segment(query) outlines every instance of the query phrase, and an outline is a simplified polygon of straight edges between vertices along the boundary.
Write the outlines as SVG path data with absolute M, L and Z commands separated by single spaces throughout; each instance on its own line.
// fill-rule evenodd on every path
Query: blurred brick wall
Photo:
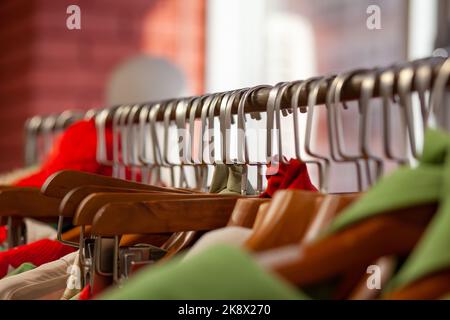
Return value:
M 66 109 L 87 109 L 103 105 L 104 87 L 107 80 L 114 67 L 127 58 L 143 52 L 164 57 L 177 64 L 186 73 L 192 93 L 199 93 L 203 92 L 204 59 L 205 0 L 50 0 L 2 0 L 0 4 L 0 83 L 0 148 L 1 152 L 0 171 L 8 170 L 21 165 L 23 156 L 23 125 L 26 118 L 36 114 L 45 114 L 62 111 Z M 66 25 L 66 7 L 76 3 L 81 9 L 81 30 L 67 30 Z

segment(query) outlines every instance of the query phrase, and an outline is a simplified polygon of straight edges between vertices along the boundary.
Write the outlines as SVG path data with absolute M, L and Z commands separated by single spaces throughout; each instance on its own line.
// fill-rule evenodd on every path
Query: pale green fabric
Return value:
M 141 271 L 126 282 L 122 288 L 114 288 L 102 295 L 98 299 L 111 300 L 123 300 L 164 299 L 183 300 L 187 299 L 200 300 L 220 299 L 227 300 L 236 299 L 240 300 L 255 299 L 308 299 L 295 288 L 262 269 L 249 255 L 240 249 L 231 246 L 221 245 L 215 245 L 197 255 L 181 261 L 182 257 L 177 257 L 163 265 L 156 265 Z
M 364 219 L 393 210 L 410 207 L 422 204 L 437 202 L 440 198 L 440 194 L 443 182 L 442 178 L 444 162 L 443 161 L 447 151 L 447 146 L 450 145 L 450 138 L 446 133 L 435 130 L 427 130 L 425 137 L 425 142 L 423 154 L 419 166 L 413 169 L 404 167 L 399 169 L 390 175 L 383 178 L 374 186 L 358 201 L 352 205 L 336 218 L 326 232 L 326 234 L 334 233 Z
M 215 166 L 209 193 L 230 194 L 241 194 L 241 189 L 242 180 L 243 166 L 241 165 L 232 165 L 218 164 Z M 256 193 L 248 181 L 247 184 L 247 195 L 253 195 Z
M 228 169 L 226 165 L 219 164 L 214 167 L 214 169 L 212 179 L 209 191 L 211 193 L 218 193 L 226 189 L 227 185 L 228 175 Z
M 436 271 L 450 267 L 450 137 L 447 133 L 436 130 L 427 130 L 425 137 L 425 145 L 419 166 L 413 169 L 409 168 L 402 168 L 382 180 L 357 202 L 337 217 L 325 234 L 333 233 L 350 226 L 355 223 L 379 214 L 383 214 L 396 209 L 412 207 L 416 205 L 437 202 L 439 203 L 439 209 L 433 218 L 420 241 L 391 283 L 388 290 L 410 283 Z
M 28 262 L 25 263 L 22 263 L 19 267 L 8 273 L 5 277 L 5 278 L 8 277 L 20 274 L 21 273 L 31 270 L 37 267 L 33 264 Z
M 450 149 L 450 143 L 446 146 L 441 147 L 447 150 L 444 167 L 441 175 L 442 179 L 441 199 L 438 210 L 426 230 L 420 241 L 390 284 L 391 289 L 404 286 L 434 272 L 440 271 L 450 267 L 450 157 L 449 153 Z

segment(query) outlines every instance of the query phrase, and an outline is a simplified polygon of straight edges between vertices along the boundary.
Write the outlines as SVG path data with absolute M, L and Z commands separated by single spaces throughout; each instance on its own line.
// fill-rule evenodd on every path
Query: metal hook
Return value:
M 204 159 L 205 151 L 207 143 L 205 143 L 207 130 L 205 130 L 206 126 L 206 124 L 209 108 L 214 97 L 212 94 L 207 96 L 201 108 L 201 122 L 199 138 L 198 143 L 199 146 L 198 151 L 198 160 L 201 164 L 205 165 L 207 164 Z
M 113 160 L 109 160 L 107 156 L 106 133 L 106 123 L 112 112 L 116 112 L 117 110 L 115 107 L 110 109 L 104 109 L 99 112 L 95 117 L 95 121 L 97 141 L 96 158 L 97 163 L 104 165 L 111 166 L 113 165 Z
M 415 133 L 416 131 L 416 127 L 414 121 L 411 91 L 412 83 L 414 75 L 414 70 L 412 66 L 408 66 L 403 68 L 399 72 L 397 82 L 397 87 L 398 95 L 400 99 L 400 104 L 403 108 L 403 110 L 407 124 L 407 131 L 410 145 L 411 155 L 416 159 L 419 157 L 418 153 Z
M 130 166 L 129 144 L 127 123 L 126 123 L 128 116 L 133 108 L 137 105 L 129 105 L 125 106 L 119 119 L 118 125 L 118 129 L 120 134 L 120 144 L 121 142 L 120 148 L 122 156 L 119 160 L 122 166 L 122 170 L 120 172 L 120 179 L 127 179 L 127 170 Z
M 346 153 L 343 146 L 345 145 L 344 141 L 343 124 L 339 120 L 340 109 L 338 104 L 341 102 L 341 92 L 346 82 L 354 76 L 362 72 L 366 72 L 366 70 L 357 70 L 350 72 L 341 74 L 334 78 L 332 82 L 329 90 L 327 93 L 327 106 L 329 109 L 328 117 L 329 125 L 336 139 L 333 139 L 333 135 L 329 132 L 331 146 L 330 147 L 333 160 L 337 162 L 352 162 L 355 166 L 357 178 L 357 191 L 363 191 L 362 171 L 359 160 L 365 158 L 361 155 L 351 155 Z M 360 118 L 362 118 L 362 110 L 360 102 L 358 106 Z M 370 178 L 368 175 L 367 177 L 368 181 Z M 369 173 L 368 169 L 365 173 Z M 361 131 L 361 124 L 360 129 Z M 366 168 L 367 170 L 367 163 Z
M 50 115 L 46 117 L 45 117 L 42 124 L 42 131 L 44 139 L 44 154 L 46 155 L 51 151 L 53 144 L 53 136 L 55 129 L 56 122 L 57 116 L 55 115 Z
M 442 104 L 444 97 L 444 93 L 446 92 L 448 79 L 450 75 L 450 58 L 447 58 L 441 66 L 435 79 L 431 96 L 430 108 L 429 112 L 433 115 L 437 115 L 441 114 Z M 433 128 L 434 124 L 430 121 L 434 118 L 433 117 L 429 117 L 428 126 Z M 445 129 L 445 121 L 441 119 L 442 120 L 437 124 Z M 442 117 L 436 117 L 439 118 L 444 118 Z
M 169 144 L 169 130 L 171 122 L 170 118 L 173 112 L 173 110 L 176 104 L 177 100 L 173 100 L 168 102 L 165 108 L 164 113 L 164 132 L 163 155 L 163 163 L 170 168 L 171 180 L 171 185 L 175 187 L 175 175 L 174 168 L 177 164 L 170 161 L 168 156 Z
M 324 77 L 312 82 L 310 90 L 308 94 L 307 121 L 306 125 L 305 140 L 305 151 L 307 155 L 314 158 L 322 160 L 324 162 L 324 166 L 320 166 L 319 179 L 322 183 L 320 187 L 322 193 L 326 193 L 328 189 L 329 177 L 329 172 L 330 160 L 326 157 L 313 152 L 311 147 L 312 141 L 312 132 L 313 124 L 314 110 L 316 105 L 319 89 L 324 82 L 325 84 L 328 79 Z
M 113 140 L 112 142 L 113 148 L 112 152 L 113 156 L 113 176 L 120 179 L 123 175 L 121 171 L 120 154 L 120 149 L 121 145 L 120 141 L 121 137 L 119 123 L 123 113 L 127 107 L 125 105 L 119 107 L 113 116 L 112 125 L 112 132 Z
M 382 159 L 373 154 L 373 153 L 370 149 L 370 112 L 369 108 L 370 102 L 373 97 L 373 95 L 375 84 L 376 76 L 375 72 L 368 72 L 365 76 L 362 82 L 361 87 L 360 100 L 360 104 L 362 111 L 362 120 L 360 124 L 360 149 L 362 154 L 365 160 L 368 180 L 370 185 L 374 184 L 373 183 L 371 175 L 370 166 L 369 160 L 374 161 L 376 168 L 375 175 L 375 179 L 378 180 L 381 176 L 383 172 L 383 163 Z
M 425 95 L 427 91 L 431 89 L 432 70 L 430 65 L 426 63 L 421 63 L 417 68 L 415 72 L 414 83 L 419 99 L 421 111 L 422 121 L 422 131 L 424 132 L 426 128 L 426 125 L 428 121 L 429 111 L 429 103 L 427 103 Z
M 208 113 L 208 152 L 207 159 L 205 162 L 210 165 L 214 165 L 216 164 L 215 155 L 215 137 L 214 126 L 215 128 L 214 122 L 214 118 L 217 106 L 219 106 L 222 100 L 226 93 L 217 93 L 214 97 L 209 108 Z
M 305 81 L 301 81 L 293 84 L 293 93 L 291 99 L 290 105 L 292 109 L 293 115 L 294 137 L 295 158 L 307 164 L 310 163 L 318 166 L 318 173 L 323 172 L 322 163 L 321 161 L 312 160 L 308 160 L 304 158 L 301 154 L 300 150 L 301 140 L 299 133 L 299 125 L 298 112 L 300 96 L 303 90 L 306 89 L 309 84 L 313 81 L 319 80 L 317 78 L 313 78 Z M 322 189 L 323 185 L 321 174 L 319 174 L 319 188 Z
M 30 166 L 36 164 L 38 161 L 38 147 L 37 142 L 38 132 L 40 127 L 42 123 L 42 118 L 39 116 L 34 116 L 26 122 L 25 127 L 26 134 L 25 155 L 25 165 Z
M 277 97 L 279 93 L 286 83 L 285 82 L 279 83 L 272 87 L 269 93 L 268 99 L 266 103 L 266 148 L 266 163 L 271 163 L 274 159 L 272 143 L 272 139 L 274 127 L 275 111 L 275 102 Z M 281 147 L 280 145 L 281 141 L 281 136 L 282 135 L 278 134 L 278 148 L 280 152 Z M 279 153 L 279 161 L 283 163 L 283 155 Z M 279 117 L 276 120 L 278 127 L 280 122 Z M 279 116 L 277 112 L 276 116 Z M 278 131 L 281 128 L 277 128 Z
M 247 91 L 247 89 L 240 89 L 227 93 L 227 97 L 222 100 L 220 111 L 220 124 L 222 140 L 222 158 L 226 164 L 232 164 L 237 162 L 231 158 L 230 153 L 231 146 L 230 142 L 232 119 L 232 109 L 236 100 L 243 92 Z
M 404 157 L 395 157 L 392 144 L 394 139 L 392 137 L 391 125 L 392 125 L 390 108 L 391 110 L 391 101 L 393 94 L 393 90 L 395 78 L 395 73 L 390 67 L 388 69 L 382 72 L 379 77 L 380 95 L 381 95 L 383 107 L 382 106 L 383 120 L 383 140 L 384 154 L 387 159 L 396 161 L 397 165 L 403 165 L 407 163 L 408 159 Z
M 261 85 L 249 89 L 243 92 L 239 100 L 238 107 L 238 112 L 237 121 L 238 125 L 237 146 L 237 162 L 249 166 L 256 166 L 257 170 L 257 180 L 256 193 L 258 194 L 263 191 L 263 179 L 262 167 L 263 163 L 258 161 L 252 163 L 249 158 L 248 149 L 247 133 L 246 126 L 245 107 L 249 102 L 256 92 L 261 89 L 270 89 L 273 87 L 266 85 Z M 242 188 L 241 193 L 246 195 L 247 191 L 247 179 L 241 183 Z

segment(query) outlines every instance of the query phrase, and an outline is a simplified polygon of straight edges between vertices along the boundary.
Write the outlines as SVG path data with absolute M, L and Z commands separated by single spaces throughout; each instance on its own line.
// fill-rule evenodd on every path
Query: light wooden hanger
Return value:
M 256 198 L 252 199 L 238 199 L 235 206 L 233 211 L 227 224 L 227 226 L 239 226 L 247 228 L 252 228 L 255 222 L 256 217 L 259 209 L 261 205 L 270 203 L 270 199 L 264 198 Z
M 253 224 L 252 229 L 257 229 L 261 228 L 261 226 L 270 207 L 271 203 L 271 200 L 270 202 L 264 203 L 259 206 L 255 219 L 254 223 Z

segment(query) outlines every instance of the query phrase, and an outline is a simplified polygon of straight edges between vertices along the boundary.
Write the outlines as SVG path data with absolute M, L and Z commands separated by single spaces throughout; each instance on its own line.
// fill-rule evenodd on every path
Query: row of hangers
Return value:
M 329 163 L 355 163 L 359 191 L 372 184 L 382 175 L 384 162 L 388 160 L 401 164 L 411 164 L 419 156 L 420 150 L 417 140 L 417 132 L 423 133 L 427 122 L 435 120 L 430 115 L 430 105 L 427 96 L 441 59 L 432 58 L 415 61 L 411 63 L 389 67 L 353 71 L 336 76 L 329 76 L 299 81 L 280 83 L 274 86 L 262 86 L 181 99 L 151 103 L 123 105 L 102 110 L 96 119 L 99 141 L 98 162 L 114 167 L 114 176 L 125 178 L 125 167 L 158 171 L 163 167 L 171 170 L 171 184 L 175 185 L 173 169 L 180 168 L 179 186 L 186 185 L 185 168 L 190 167 L 204 170 L 197 174 L 196 187 L 205 190 L 205 167 L 221 163 L 258 167 L 258 177 L 262 177 L 262 168 L 273 160 L 274 154 L 283 155 L 283 130 L 280 119 L 284 116 L 291 114 L 295 153 L 295 158 L 318 167 L 320 190 L 328 190 Z M 358 100 L 359 125 L 357 152 L 351 153 L 346 145 L 343 130 L 343 112 L 347 107 L 348 84 L 360 89 L 351 97 Z M 266 125 L 265 160 L 251 159 L 248 150 L 246 113 L 250 113 L 252 119 L 261 120 L 260 111 L 266 113 Z M 377 155 L 373 150 L 370 139 L 370 103 L 375 96 L 382 99 L 382 130 L 383 142 L 382 153 Z M 320 104 L 325 105 L 328 131 L 329 154 L 319 154 L 314 148 L 314 133 L 315 107 Z M 408 148 L 400 155 L 395 150 L 392 126 L 403 125 L 401 121 L 395 124 L 391 111 L 397 103 L 399 107 L 408 142 Z M 112 121 L 115 140 L 112 152 L 112 159 L 108 159 L 104 135 L 107 121 Z M 169 152 L 174 149 L 169 143 L 169 135 L 175 128 L 183 152 L 176 160 L 170 159 Z M 420 110 L 419 117 L 414 115 L 413 93 L 417 93 Z M 300 127 L 299 113 L 306 113 L 306 124 Z M 215 138 L 220 140 L 220 150 L 213 149 Z M 231 158 L 231 147 L 235 143 L 236 147 L 235 158 Z M 262 179 L 257 182 L 257 190 L 262 191 Z M 219 129 L 214 122 L 214 116 L 219 116 Z M 236 142 L 229 139 L 234 130 Z M 148 175 L 142 174 L 142 182 L 146 182 Z M 285 161 L 285 157 L 280 156 L 280 162 Z
M 58 114 L 53 114 L 45 116 L 34 116 L 28 119 L 25 124 L 25 137 L 24 160 L 24 165 L 27 166 L 37 165 L 50 151 L 56 136 L 62 132 L 73 123 L 84 118 L 89 119 L 93 118 L 97 114 L 95 110 L 92 109 L 85 112 L 78 110 L 66 110 Z
M 435 207 L 421 208 L 414 220 L 403 211 L 394 221 L 380 217 L 323 242 L 312 242 L 326 223 L 360 196 L 359 192 L 340 195 L 327 195 L 328 171 L 331 162 L 349 162 L 354 164 L 359 191 L 363 190 L 363 183 L 372 184 L 382 175 L 384 158 L 402 164 L 411 162 L 421 154 L 414 133 L 434 124 L 447 129 L 449 124 L 441 120 L 443 99 L 450 73 L 450 62 L 432 58 L 389 67 L 353 71 L 345 74 L 246 89 L 162 102 L 120 106 L 99 111 L 95 118 L 98 135 L 98 162 L 113 167 L 113 178 L 74 171 L 61 171 L 49 177 L 42 188 L 0 187 L 0 217 L 7 217 L 12 231 L 15 218 L 58 219 L 58 240 L 80 249 L 82 262 L 91 275 L 89 279 L 95 291 L 96 279 L 103 277 L 120 284 L 123 276 L 119 260 L 119 244 L 128 234 L 172 234 L 160 248 L 167 259 L 196 240 L 196 232 L 212 230 L 228 225 L 253 226 L 254 233 L 246 246 L 256 252 L 287 246 L 284 250 L 272 254 L 266 261 L 277 261 L 274 269 L 295 284 L 305 286 L 342 272 L 348 272 L 354 264 L 390 254 L 409 252 L 421 233 L 403 226 L 402 222 L 412 220 L 422 231 Z M 278 193 L 268 207 L 265 200 L 246 196 L 245 176 L 241 195 L 205 194 L 207 167 L 223 163 L 257 167 L 260 171 L 278 155 L 283 155 L 283 149 L 281 117 L 292 113 L 296 159 L 318 166 L 320 193 L 288 190 Z M 249 156 L 246 134 L 247 112 L 257 121 L 261 111 L 266 111 L 266 161 L 253 161 Z M 358 101 L 360 121 L 357 154 L 349 153 L 343 140 L 341 109 L 345 109 L 349 95 Z M 393 151 L 390 127 L 386 124 L 393 120 L 387 110 L 398 101 L 405 119 L 410 157 L 396 155 Z M 375 96 L 382 97 L 384 114 L 383 129 L 383 155 L 376 155 L 371 148 L 368 126 L 370 102 Z M 313 149 L 314 109 L 325 102 L 330 150 L 330 155 L 320 154 Z M 178 142 L 184 147 L 177 163 L 170 159 L 169 131 L 173 119 L 180 133 L 187 128 L 191 134 Z M 62 238 L 63 219 L 70 219 L 80 231 L 75 242 Z M 171 173 L 170 187 L 158 185 L 160 170 L 167 168 L 171 172 L 177 167 L 180 171 L 178 184 Z M 214 118 L 219 115 L 220 157 L 209 147 L 216 136 L 202 133 L 214 130 Z M 418 92 L 422 124 L 418 127 L 412 116 L 412 92 Z M 237 137 L 237 158 L 231 158 L 229 129 L 234 125 L 242 131 Z M 106 150 L 105 130 L 110 124 L 113 132 L 113 153 Z M 187 185 L 185 167 L 194 167 L 195 186 Z M 396 248 L 383 249 L 383 242 L 391 238 L 401 242 Z M 139 182 L 135 181 L 141 169 L 158 173 L 151 180 L 143 173 Z M 306 114 L 306 125 L 302 128 L 299 124 L 298 112 Z M 298 257 L 298 242 L 311 243 Z M 136 170 L 131 180 L 126 180 L 126 167 Z M 276 145 L 274 149 L 271 129 L 276 129 Z M 157 123 L 162 120 L 163 131 L 157 131 Z M 263 190 L 259 173 L 257 190 Z M 300 129 L 306 142 L 301 146 Z M 324 267 L 322 261 L 335 261 Z M 387 231 L 379 235 L 381 225 Z M 198 125 L 200 133 L 193 134 Z M 237 114 L 234 124 L 232 114 Z

